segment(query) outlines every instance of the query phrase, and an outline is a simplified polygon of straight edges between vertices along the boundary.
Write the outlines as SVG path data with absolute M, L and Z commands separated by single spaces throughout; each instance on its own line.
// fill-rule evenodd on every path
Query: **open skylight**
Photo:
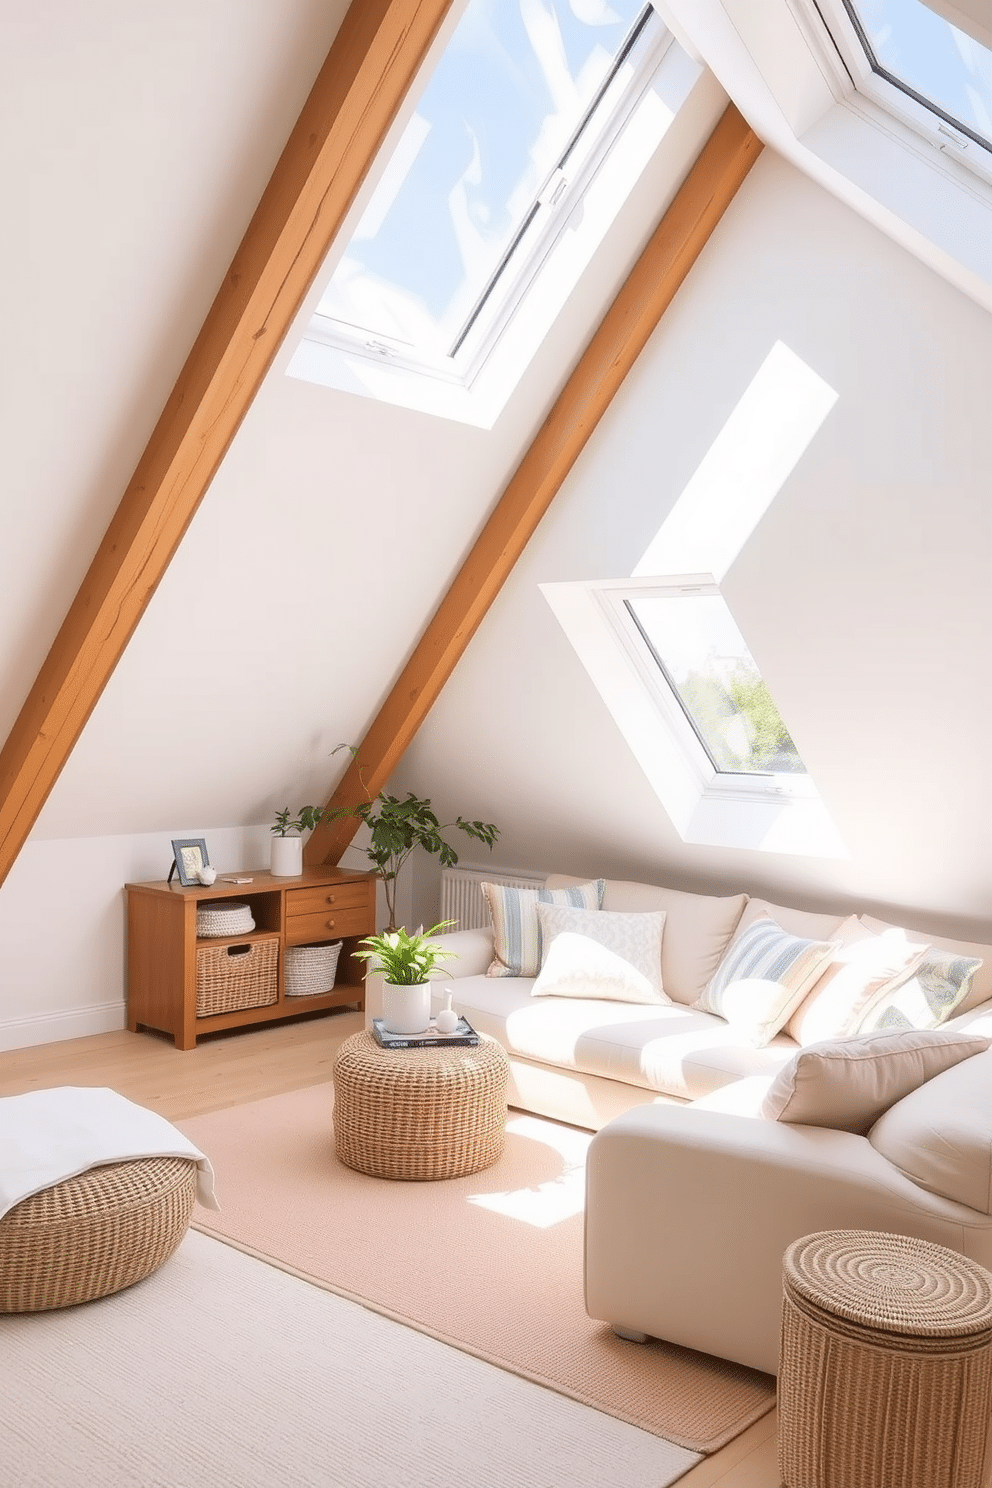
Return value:
M 293 376 L 490 427 L 704 72 L 681 50 L 647 0 L 470 0 L 390 153 L 347 241 L 335 248 L 326 285 L 287 371 Z
M 857 89 L 891 112 L 929 134 L 936 145 L 985 175 L 992 171 L 992 51 L 919 0 L 821 0 L 818 5 Z
M 455 356 L 506 280 L 541 235 L 578 174 L 610 111 L 608 93 L 622 91 L 620 73 L 652 11 L 639 0 L 524 0 L 520 5 L 471 0 L 390 160 L 385 173 L 319 303 L 317 313 L 344 337 L 376 355 L 405 354 L 430 360 Z

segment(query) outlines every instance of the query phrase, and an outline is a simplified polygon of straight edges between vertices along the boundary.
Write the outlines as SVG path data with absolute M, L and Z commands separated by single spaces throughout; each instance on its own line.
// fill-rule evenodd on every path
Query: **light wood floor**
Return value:
M 57 1085 L 106 1085 L 173 1121 L 328 1081 L 334 1053 L 341 1041 L 362 1026 L 362 1014 L 347 1012 L 203 1039 L 193 1051 L 179 1052 L 168 1039 L 124 1031 L 4 1053 L 0 1059 L 0 1096 Z M 775 1415 L 771 1412 L 720 1452 L 706 1459 L 679 1481 L 679 1488 L 781 1488 L 776 1462 Z

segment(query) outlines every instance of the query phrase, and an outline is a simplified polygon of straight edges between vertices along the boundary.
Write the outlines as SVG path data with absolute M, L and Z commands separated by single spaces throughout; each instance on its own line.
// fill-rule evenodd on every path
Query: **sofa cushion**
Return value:
M 605 880 L 598 880 L 559 889 L 523 889 L 510 886 L 483 882 L 481 888 L 489 909 L 494 932 L 494 957 L 487 974 L 495 977 L 536 976 L 541 962 L 540 929 L 535 908 L 539 902 L 565 904 L 588 910 L 598 910 L 602 902 Z
M 748 898 L 743 894 L 726 897 L 711 896 L 632 882 L 607 879 L 601 908 L 605 911 L 638 911 L 665 910 L 666 918 L 662 949 L 662 982 L 666 994 L 675 1002 L 690 1006 L 698 1000 L 711 980 L 742 916 Z M 563 875 L 549 875 L 546 884 L 550 889 L 578 881 Z
M 773 1074 L 796 1051 L 794 1042 L 782 1038 L 760 1051 L 743 1044 L 738 1033 L 723 1020 L 676 1004 L 650 1006 L 584 999 L 533 998 L 531 979 L 475 977 L 459 978 L 452 984 L 436 983 L 438 994 L 451 989 L 454 1006 L 479 1032 L 498 1039 L 512 1055 L 574 1071 L 609 1078 L 682 1099 L 692 1099 L 752 1074 Z
M 980 958 L 960 955 L 957 951 L 928 945 L 908 976 L 900 977 L 881 990 L 858 1023 L 858 1032 L 904 1028 L 934 1028 L 947 1021 L 966 1000 L 974 978 L 983 963 Z M 906 932 L 896 927 L 885 932 L 884 939 L 907 942 Z
M 982 964 L 975 972 L 967 991 L 954 1010 L 954 1014 L 962 1014 L 992 999 L 992 946 L 981 943 L 974 943 L 935 933 L 914 925 L 896 925 L 863 913 L 860 918 L 863 925 L 876 934 L 895 929 L 909 939 L 925 943 L 938 949 L 954 952 L 957 956 L 981 960 Z
M 761 1048 L 783 1027 L 834 952 L 836 943 L 811 940 L 788 933 L 768 915 L 762 915 L 735 936 L 706 992 L 695 1005 L 696 1009 L 723 1017 L 736 1028 L 741 1038 Z
M 542 967 L 531 995 L 606 999 L 645 1004 L 669 1003 L 661 984 L 661 953 L 665 915 L 663 911 L 631 913 L 579 910 L 570 906 L 539 903 L 536 910 L 541 930 L 543 953 Z
M 861 1030 L 866 1014 L 886 988 L 907 977 L 927 953 L 927 946 L 898 936 L 875 934 L 867 929 L 856 915 L 852 915 L 833 933 L 837 948 L 815 983 L 788 1021 L 787 1032 L 803 1047 L 823 1041 L 849 1037 Z
M 867 1137 L 873 1147 L 922 1188 L 985 1214 L 992 1214 L 992 1053 L 982 1052 L 927 1081 L 888 1109 L 872 1127 Z M 979 1049 L 991 1041 L 979 1040 Z
M 991 1040 L 957 1032 L 910 1030 L 820 1044 L 800 1051 L 777 1074 L 762 1102 L 761 1113 L 769 1119 L 834 1129 L 864 1135 L 890 1107 L 939 1073 L 987 1049 Z

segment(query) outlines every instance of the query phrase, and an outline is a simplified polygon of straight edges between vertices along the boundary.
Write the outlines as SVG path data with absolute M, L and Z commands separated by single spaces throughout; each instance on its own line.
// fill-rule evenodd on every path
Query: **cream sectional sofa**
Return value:
M 643 1105 L 693 1101 L 749 1077 L 770 1076 L 795 1055 L 799 1045 L 784 1031 L 765 1047 L 755 1048 L 725 1019 L 691 1008 L 713 977 L 733 938 L 765 912 L 789 933 L 829 941 L 849 916 L 812 913 L 745 895 L 710 896 L 640 883 L 606 880 L 602 903 L 603 912 L 664 910 L 661 963 L 663 988 L 672 1005 L 662 1006 L 532 996 L 534 978 L 485 975 L 493 957 L 493 931 L 472 929 L 440 938 L 458 957 L 446 964 L 452 976 L 439 979 L 435 1005 L 441 1006 L 444 991 L 453 992 L 453 1005 L 481 1032 L 496 1038 L 508 1052 L 511 1073 L 509 1105 L 593 1130 L 630 1108 Z M 983 960 L 954 1022 L 985 1003 L 992 1014 L 992 948 L 922 933 L 920 937 L 933 945 Z M 375 979 L 369 979 L 367 1017 L 377 1016 L 380 1005 Z M 554 889 L 578 884 L 576 877 L 550 875 L 545 886 Z M 869 928 L 885 929 L 877 921 L 865 920 Z

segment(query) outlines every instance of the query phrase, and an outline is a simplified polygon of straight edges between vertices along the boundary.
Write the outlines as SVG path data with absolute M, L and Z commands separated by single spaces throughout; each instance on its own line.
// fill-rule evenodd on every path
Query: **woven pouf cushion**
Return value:
M 407 1180 L 434 1180 L 465 1176 L 496 1163 L 504 1148 L 508 1065 L 504 1050 L 494 1039 L 482 1038 L 477 1046 L 386 1050 L 369 1034 L 362 1031 L 341 1043 L 333 1067 L 334 1095 L 333 1120 L 336 1156 L 347 1166 L 374 1177 Z
M 0 1219 L 0 1313 L 40 1311 L 73 1305 L 111 1294 L 144 1279 L 173 1254 L 187 1232 L 196 1196 L 197 1163 L 184 1157 L 152 1157 L 95 1167 L 20 1201 Z
M 905 1236 L 865 1231 L 828 1231 L 794 1241 L 785 1254 L 779 1394 L 779 1468 L 785 1488 L 981 1488 L 988 1483 L 990 1410 L 992 1406 L 992 1275 L 979 1264 L 944 1247 Z

